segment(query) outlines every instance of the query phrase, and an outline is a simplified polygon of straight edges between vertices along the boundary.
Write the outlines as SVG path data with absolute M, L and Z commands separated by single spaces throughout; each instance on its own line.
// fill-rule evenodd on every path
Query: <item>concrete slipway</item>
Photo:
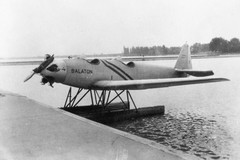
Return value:
M 138 159 L 136 160 L 147 159 L 172 160 L 193 159 L 197 159 L 187 155 L 179 153 L 176 151 L 168 149 L 161 145 L 146 139 L 141 138 L 112 128 L 69 113 L 65 111 L 41 104 L 22 96 L 6 92 L 0 91 L 0 159 L 14 160 L 17 159 L 21 160 L 34 159 L 57 159 L 100 160 L 117 160 Z

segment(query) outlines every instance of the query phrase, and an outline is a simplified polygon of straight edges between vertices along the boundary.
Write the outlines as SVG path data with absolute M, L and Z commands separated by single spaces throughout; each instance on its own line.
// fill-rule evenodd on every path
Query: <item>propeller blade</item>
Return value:
M 25 78 L 24 82 L 25 82 L 32 78 L 35 73 L 35 72 L 32 71 L 30 75 Z
M 31 79 L 34 74 L 41 73 L 49 64 L 53 62 L 54 58 L 54 55 L 50 56 L 43 61 L 37 68 L 33 69 L 33 70 L 29 76 L 25 78 L 24 82 L 29 81 L 27 80 Z
M 53 62 L 54 58 L 54 55 L 52 55 L 52 56 L 41 63 L 38 67 L 33 70 L 35 73 L 41 73 L 49 64 Z

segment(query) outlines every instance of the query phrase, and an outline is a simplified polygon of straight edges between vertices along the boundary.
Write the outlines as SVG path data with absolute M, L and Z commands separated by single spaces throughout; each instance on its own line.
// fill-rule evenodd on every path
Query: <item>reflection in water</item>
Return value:
M 202 117 L 198 115 L 187 112 L 188 113 L 175 113 L 170 110 L 168 114 L 150 117 L 141 118 L 134 120 L 130 120 L 119 123 L 109 124 L 113 127 L 130 133 L 136 135 L 152 140 L 169 147 L 179 150 L 188 154 L 191 154 L 200 157 L 204 159 L 229 159 L 230 157 L 228 148 L 229 144 L 232 139 L 228 134 L 214 118 L 215 117 L 208 118 Z

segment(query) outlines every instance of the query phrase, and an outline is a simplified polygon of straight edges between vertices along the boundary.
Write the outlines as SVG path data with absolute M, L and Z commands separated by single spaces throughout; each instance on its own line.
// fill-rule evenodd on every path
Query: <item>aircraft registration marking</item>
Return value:
M 85 74 L 91 74 L 94 72 L 92 70 L 86 69 L 71 69 L 71 73 Z

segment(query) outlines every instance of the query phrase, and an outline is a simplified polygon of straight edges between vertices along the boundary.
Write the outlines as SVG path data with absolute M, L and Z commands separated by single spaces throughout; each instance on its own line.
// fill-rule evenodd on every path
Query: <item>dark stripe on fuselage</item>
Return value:
M 106 67 L 107 67 L 117 74 L 125 80 L 129 80 L 125 77 L 115 69 L 109 65 L 105 62 L 103 61 L 105 60 L 101 60 Z
M 105 60 L 105 62 L 114 67 L 116 67 L 114 68 L 120 71 L 120 72 L 126 76 L 131 80 L 133 80 L 133 78 L 120 68 L 117 66 Z

